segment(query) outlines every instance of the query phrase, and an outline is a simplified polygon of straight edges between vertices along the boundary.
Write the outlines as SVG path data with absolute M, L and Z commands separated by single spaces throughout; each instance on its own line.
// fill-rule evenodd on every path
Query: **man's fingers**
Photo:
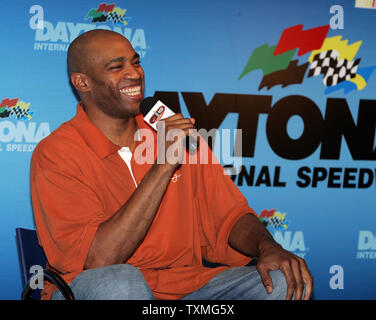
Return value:
M 299 260 L 302 277 L 305 284 L 305 291 L 304 300 L 309 300 L 313 291 L 313 278 L 307 266 L 305 261 L 302 259 L 303 260 Z
M 178 128 L 174 128 L 167 131 L 166 137 L 167 141 L 173 141 L 182 140 L 186 138 L 188 136 L 196 137 L 195 130 L 196 129 L 194 129 L 187 125 L 188 126 L 182 126 Z
M 166 118 L 162 119 L 164 120 L 159 120 L 167 123 L 165 124 L 173 123 L 177 123 L 177 125 L 180 121 L 185 122 L 189 122 L 193 124 L 194 125 L 196 121 L 194 118 L 184 118 L 182 114 L 178 113 Z
M 258 272 L 261 278 L 263 284 L 267 293 L 270 294 L 273 290 L 273 283 L 271 278 L 269 274 L 267 269 L 262 267 L 259 267 L 258 270 Z
M 295 279 L 296 287 L 294 295 L 294 299 L 297 300 L 301 300 L 303 293 L 304 288 L 304 284 L 301 272 L 299 260 L 296 259 L 291 261 L 291 266 L 293 274 Z
M 286 280 L 287 286 L 287 290 L 285 299 L 287 300 L 291 300 L 293 296 L 294 292 L 296 288 L 296 281 L 291 267 L 290 262 L 286 261 L 281 267 L 280 270 L 284 273 Z
M 177 113 L 173 115 L 165 118 L 162 120 L 160 121 L 173 121 L 178 119 L 182 119 L 184 118 L 181 113 Z
M 181 130 L 185 131 L 187 129 L 191 129 L 192 131 L 196 131 L 194 126 L 195 122 L 195 118 L 185 118 L 179 113 L 178 113 L 159 121 L 157 125 L 157 130 L 164 130 L 166 134 L 170 131 L 177 130 Z
M 165 120 L 166 126 L 167 128 L 168 126 L 175 127 L 179 127 L 181 125 L 190 124 L 193 128 L 193 124 L 191 120 L 192 119 L 186 118 L 181 118 L 183 119 L 169 120 Z

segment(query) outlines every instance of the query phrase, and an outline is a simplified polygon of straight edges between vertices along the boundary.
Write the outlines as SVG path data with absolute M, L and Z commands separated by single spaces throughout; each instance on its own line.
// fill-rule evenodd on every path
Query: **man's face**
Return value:
M 144 95 L 144 72 L 140 64 L 140 60 L 138 55 L 134 50 L 128 40 L 118 35 L 103 37 L 103 41 L 98 41 L 90 45 L 90 53 L 88 59 L 89 70 L 88 74 L 91 84 L 90 94 L 92 99 L 101 110 L 106 114 L 115 118 L 122 118 L 131 117 L 139 113 L 139 107 Z

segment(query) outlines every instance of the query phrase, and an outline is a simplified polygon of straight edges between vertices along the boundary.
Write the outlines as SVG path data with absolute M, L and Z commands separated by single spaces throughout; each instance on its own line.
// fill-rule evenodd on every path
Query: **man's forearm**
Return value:
M 280 247 L 275 241 L 264 225 L 260 222 L 258 218 L 252 214 L 246 214 L 237 221 L 231 231 L 229 237 L 229 243 L 233 248 L 242 253 L 246 255 L 251 257 L 258 256 L 266 249 L 271 246 L 275 246 Z
M 143 240 L 152 222 L 159 205 L 162 199 L 174 170 L 171 166 L 166 166 L 154 164 L 152 168 L 147 172 L 136 190 L 129 199 L 112 217 L 101 224 L 98 228 L 88 254 L 84 267 L 85 269 L 99 267 L 112 264 L 123 263 L 131 256 Z

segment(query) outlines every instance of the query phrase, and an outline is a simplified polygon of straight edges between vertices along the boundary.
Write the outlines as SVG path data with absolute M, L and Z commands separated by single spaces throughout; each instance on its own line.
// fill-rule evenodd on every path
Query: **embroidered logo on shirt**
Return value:
M 176 183 L 178 179 L 181 175 L 182 174 L 179 174 L 175 173 L 171 179 L 172 182 Z

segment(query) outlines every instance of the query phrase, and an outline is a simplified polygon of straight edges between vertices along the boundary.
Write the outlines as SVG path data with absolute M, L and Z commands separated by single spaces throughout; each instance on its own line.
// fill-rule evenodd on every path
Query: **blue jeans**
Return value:
M 69 284 L 77 300 L 151 300 L 155 299 L 151 290 L 140 271 L 136 268 L 127 264 L 119 264 L 93 269 L 86 270 L 79 275 Z M 255 266 L 244 266 L 231 268 L 219 274 L 210 280 L 206 285 L 182 298 L 182 300 L 245 300 L 284 299 L 286 295 L 287 286 L 285 278 L 282 272 L 278 270 L 269 272 L 273 282 L 273 293 L 267 294 Z M 52 300 L 60 300 L 65 299 L 57 289 L 52 296 Z

